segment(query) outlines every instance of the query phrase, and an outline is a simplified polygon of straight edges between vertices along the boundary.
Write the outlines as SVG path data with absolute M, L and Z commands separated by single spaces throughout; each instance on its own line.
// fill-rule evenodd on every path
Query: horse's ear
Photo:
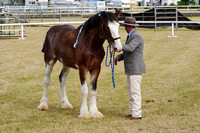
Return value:
M 120 15 L 121 9 L 119 9 L 115 8 L 115 16 L 118 17 Z

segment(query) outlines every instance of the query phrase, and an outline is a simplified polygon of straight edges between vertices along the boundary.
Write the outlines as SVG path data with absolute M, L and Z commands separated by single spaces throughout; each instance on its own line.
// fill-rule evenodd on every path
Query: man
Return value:
M 142 119 L 141 100 L 141 91 L 140 87 L 141 87 L 142 74 L 146 72 L 145 64 L 143 58 L 143 53 L 144 43 L 142 35 L 136 30 L 136 26 L 140 26 L 135 22 L 135 18 L 131 17 L 126 17 L 124 21 L 124 23 L 120 23 L 124 26 L 125 26 L 125 29 L 128 34 L 127 39 L 125 45 L 122 46 L 122 49 L 123 53 L 119 55 L 115 58 L 115 65 L 117 65 L 117 61 L 125 60 L 124 61 L 125 74 L 127 75 L 127 87 L 129 98 L 130 108 L 129 106 L 130 112 L 130 114 L 126 117 L 129 118 L 131 120 L 135 120 Z

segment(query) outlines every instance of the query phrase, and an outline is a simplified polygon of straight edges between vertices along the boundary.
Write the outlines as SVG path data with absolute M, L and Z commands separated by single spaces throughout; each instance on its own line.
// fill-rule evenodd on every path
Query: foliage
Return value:
M 170 6 L 176 6 L 176 4 L 172 3 L 171 2 Z
M 195 5 L 196 4 L 195 0 L 182 0 L 179 2 L 178 3 L 179 6 L 184 5 Z

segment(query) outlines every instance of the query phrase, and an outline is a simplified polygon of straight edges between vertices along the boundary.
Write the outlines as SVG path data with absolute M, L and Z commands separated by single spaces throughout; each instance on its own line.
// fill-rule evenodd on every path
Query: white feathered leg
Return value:
M 104 117 L 102 113 L 98 111 L 97 105 L 96 102 L 97 104 L 96 100 L 97 92 L 93 90 L 90 90 L 90 113 L 92 118 L 103 118 Z
M 79 118 L 87 119 L 91 117 L 90 113 L 88 112 L 87 99 L 88 93 L 88 89 L 86 81 L 85 80 L 81 86 L 81 90 L 82 100 L 82 106 L 81 106 Z
M 66 94 L 65 86 L 66 86 L 67 79 L 66 79 L 70 71 L 70 68 L 68 67 L 63 66 L 63 68 L 61 72 L 59 77 L 60 83 L 60 99 L 61 97 L 60 102 L 62 110 L 63 109 L 73 109 L 73 106 L 70 104 Z
M 89 112 L 90 112 L 92 118 L 102 118 L 104 117 L 102 113 L 98 111 L 96 98 L 97 96 L 97 92 L 96 88 L 98 87 L 96 87 L 97 75 L 99 73 L 90 73 L 90 81 L 91 85 L 90 94 L 90 108 Z M 99 71 L 94 71 L 97 72 Z
M 40 104 L 37 108 L 40 110 L 44 110 L 43 111 L 48 109 L 48 102 L 47 95 L 48 89 L 51 79 L 51 73 L 54 65 L 56 61 L 57 60 L 53 60 L 48 63 L 50 64 L 46 64 L 45 71 L 44 87 L 44 90 L 42 98 L 40 102 Z

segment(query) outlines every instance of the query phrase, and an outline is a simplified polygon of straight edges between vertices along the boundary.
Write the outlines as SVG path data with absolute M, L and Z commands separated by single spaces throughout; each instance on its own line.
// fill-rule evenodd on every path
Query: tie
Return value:
M 129 35 L 127 35 L 126 43 L 125 43 L 126 45 L 128 38 L 129 40 Z

